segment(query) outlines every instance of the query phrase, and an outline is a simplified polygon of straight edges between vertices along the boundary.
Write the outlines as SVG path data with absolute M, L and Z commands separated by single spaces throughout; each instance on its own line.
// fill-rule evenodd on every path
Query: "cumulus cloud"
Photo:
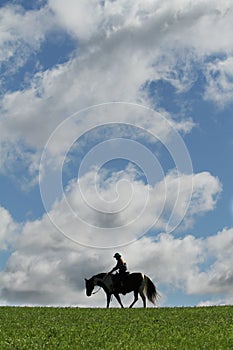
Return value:
M 50 214 L 55 225 L 62 225 L 65 235 L 58 231 L 45 214 L 41 220 L 25 223 L 5 270 L 1 274 L 2 298 L 14 303 L 49 304 L 71 305 L 88 303 L 84 295 L 84 288 L 83 279 L 101 271 L 108 271 L 114 247 L 107 250 L 85 248 L 66 238 L 66 232 L 73 233 L 72 239 L 94 245 L 95 241 L 99 242 L 101 238 L 95 235 L 103 235 L 101 244 L 121 243 L 122 235 L 130 240 L 141 230 L 141 231 L 148 225 L 148 221 L 159 211 L 160 185 L 152 194 L 152 201 L 138 221 L 130 225 L 119 228 L 112 234 L 111 227 L 120 223 L 118 218 L 109 222 L 107 216 L 103 219 L 101 212 L 95 212 L 95 225 L 108 225 L 108 230 L 96 232 L 90 222 L 92 218 L 86 205 L 80 206 L 76 186 L 72 186 L 69 191 L 68 198 L 79 216 L 82 209 L 89 225 L 85 225 L 81 222 L 74 221 L 64 205 L 63 201 L 56 204 Z M 120 247 L 126 256 L 131 270 L 142 270 L 161 284 L 172 286 L 176 288 L 185 288 L 193 275 L 197 274 L 198 265 L 203 259 L 204 246 L 202 240 L 189 235 L 184 238 L 179 238 L 167 233 L 162 233 L 158 236 L 148 235 L 127 246 Z M 209 197 L 213 197 L 220 188 L 217 181 L 211 192 L 208 186 L 202 187 L 203 179 L 214 182 L 210 174 L 203 173 L 198 175 L 194 182 L 194 193 L 192 209 L 197 204 L 195 211 L 191 210 L 190 215 L 212 209 L 212 202 Z M 128 219 L 134 218 L 141 204 L 147 185 L 134 179 L 133 173 L 128 172 L 128 179 L 135 191 L 133 205 L 128 209 L 125 216 L 121 214 L 120 219 L 123 226 Z M 114 179 L 118 181 L 120 177 L 115 175 L 113 179 L 109 178 L 109 185 L 102 189 L 101 195 L 105 200 L 112 197 L 113 184 L 115 189 Z M 168 196 L 166 200 L 172 202 L 171 196 L 176 186 L 176 179 L 170 176 L 166 181 L 170 181 Z M 88 181 L 88 173 L 85 180 L 85 185 L 93 197 L 92 182 Z M 160 232 L 166 227 L 162 217 L 156 225 Z M 182 194 L 183 199 L 182 203 L 186 201 L 185 187 Z M 202 189 L 202 198 L 200 201 L 200 194 L 194 195 L 200 192 L 200 185 Z M 90 302 L 96 303 L 100 301 L 99 297 Z M 116 204 L 115 211 L 122 202 Z M 123 207 L 125 202 L 123 197 Z
M 108 271 L 114 263 L 112 259 L 113 251 L 109 251 L 85 249 L 74 245 L 54 231 L 53 227 L 47 221 L 47 231 L 45 231 L 46 220 L 42 221 L 33 231 L 30 223 L 23 231 L 17 251 L 11 256 L 6 270 L 1 273 L 1 297 L 8 302 L 21 304 L 70 305 L 105 306 L 105 298 L 103 292 L 88 299 L 85 295 L 83 279 L 101 271 Z M 176 238 L 169 234 L 161 234 L 156 241 L 149 237 L 145 237 L 131 245 L 122 248 L 121 252 L 127 260 L 130 271 L 142 271 L 151 277 L 160 291 L 165 287 L 173 291 L 178 291 L 196 295 L 208 295 L 212 293 L 214 299 L 200 302 L 201 305 L 232 303 L 230 292 L 231 288 L 230 284 L 223 285 L 223 279 L 215 280 L 215 288 L 213 289 L 211 274 L 212 266 L 211 264 L 203 269 L 201 267 L 204 260 L 209 258 L 218 260 L 221 266 L 218 255 L 225 253 L 220 246 L 216 251 L 206 255 L 206 249 L 209 245 L 209 241 L 189 235 L 184 238 Z M 225 259 L 225 265 L 231 268 L 231 262 Z M 163 304 L 166 293 L 160 302 Z M 213 235 L 213 239 L 217 238 L 219 234 Z M 222 276 L 226 274 L 220 268 Z
M 79 38 L 89 40 L 91 36 L 116 35 L 127 34 L 120 37 L 123 41 L 131 38 L 131 45 L 135 45 L 136 41 L 140 40 L 140 44 L 145 48 L 158 41 L 162 41 L 162 45 L 171 45 L 172 39 L 174 47 L 178 44 L 186 46 L 193 46 L 199 50 L 214 51 L 228 48 L 230 42 L 232 45 L 232 39 L 230 34 L 232 27 L 231 14 L 232 16 L 232 3 L 228 1 L 221 2 L 215 1 L 187 2 L 178 0 L 171 2 L 165 0 L 162 4 L 158 1 L 144 1 L 143 4 L 139 1 L 106 1 L 102 2 L 95 0 L 89 2 L 81 1 L 79 3 L 69 0 L 66 8 L 62 1 L 49 0 L 49 6 L 54 11 L 58 20 L 66 29 L 70 31 Z M 209 41 L 209 33 L 214 31 L 214 40 Z M 222 41 L 222 32 L 226 34 Z M 87 14 L 83 21 L 83 13 Z
M 173 237 L 172 235 L 162 234 L 157 242 L 152 242 L 149 237 L 137 242 L 133 246 L 129 246 L 126 251 L 129 256 L 130 261 L 136 269 L 141 269 L 143 266 L 153 278 L 161 285 L 169 286 L 170 290 L 179 290 L 184 292 L 188 295 L 199 295 L 201 299 L 197 306 L 225 305 L 233 303 L 232 296 L 232 256 L 231 256 L 233 237 L 233 233 L 232 228 L 226 228 L 221 231 L 206 238 L 196 238 L 192 235 L 188 235 L 181 239 Z
M 1 207 L 0 208 L 0 250 L 4 250 L 8 248 L 10 244 L 12 244 L 20 227 L 15 223 L 10 214 L 5 208 Z
M 8 6 L 1 9 L 4 20 L 4 27 L 1 46 L 7 47 L 6 43 L 20 43 L 31 50 L 37 50 L 48 31 L 60 27 L 82 41 L 77 44 L 78 50 L 69 62 L 36 74 L 29 88 L 24 90 L 5 93 L 1 105 L 4 116 L 0 129 L 5 136 L 2 141 L 2 147 L 12 149 L 11 143 L 18 143 L 19 148 L 24 143 L 24 151 L 28 147 L 39 155 L 31 157 L 32 168 L 37 169 L 40 152 L 50 134 L 60 122 L 81 108 L 108 101 L 132 101 L 148 105 L 153 104 L 143 86 L 149 81 L 164 79 L 176 87 L 177 91 L 188 89 L 196 79 L 194 64 L 203 65 L 205 56 L 213 53 L 228 52 L 232 46 L 231 25 L 232 3 L 227 1 L 222 3 L 216 1 L 194 2 L 177 1 L 160 3 L 148 1 L 144 2 L 109 1 L 101 2 L 93 0 L 87 3 L 83 1 L 77 2 L 72 1 L 64 7 L 63 1 L 50 1 L 47 6 L 33 11 L 24 11 L 18 7 Z M 188 132 L 192 126 L 190 121 L 172 121 L 176 128 Z M 220 84 L 228 95 L 230 89 L 225 77 Z M 214 40 L 209 40 L 209 33 L 215 33 Z M 16 49 L 11 49 L 13 56 Z M 206 97 L 209 98 L 210 94 L 206 92 Z M 5 59 L 11 57 L 7 53 Z M 47 126 L 41 129 L 41 124 Z
M 178 174 L 174 171 L 169 173 L 165 176 L 159 176 L 150 163 L 144 174 L 148 179 L 148 184 L 144 182 L 134 166 L 129 166 L 122 171 L 104 172 L 98 172 L 98 168 L 87 172 L 70 182 L 64 193 L 60 192 L 59 179 L 52 173 L 50 177 L 45 173 L 45 183 L 41 185 L 41 191 L 44 204 L 52 220 L 62 232 L 72 239 L 87 245 L 102 247 L 115 246 L 131 242 L 153 228 L 159 230 L 169 232 L 174 230 L 184 218 L 183 229 L 190 226 L 195 215 L 214 209 L 218 194 L 221 192 L 221 185 L 218 179 L 205 172 L 197 174 Z M 133 162 L 133 153 L 129 159 Z M 149 177 L 151 171 L 153 178 Z M 137 156 L 139 151 L 135 149 Z M 149 162 L 155 161 L 150 159 Z
M 226 59 L 219 59 L 214 62 L 210 63 L 206 65 L 206 70 L 207 84 L 205 94 L 205 98 L 213 101 L 221 107 L 223 107 L 228 103 L 232 101 L 233 91 L 232 85 L 233 77 L 233 68 L 232 70 L 233 58 L 228 56 Z
M 37 72 L 26 89 L 5 92 L 1 101 L 1 170 L 9 173 L 18 159 L 28 171 L 28 177 L 36 183 L 40 155 L 48 138 L 59 124 L 70 115 L 83 108 L 108 101 L 127 101 L 155 107 L 160 105 L 158 100 L 151 101 L 149 91 L 144 87 L 152 81 L 166 80 L 180 93 L 187 91 L 197 79 L 197 66 L 207 78 L 205 98 L 219 103 L 231 101 L 233 30 L 232 14 L 233 8 L 232 1 L 188 1 L 183 0 L 167 1 L 83 1 L 50 1 L 38 10 L 28 11 L 13 5 L 0 8 L 2 31 L 0 38 L 1 59 L 7 67 L 6 72 L 13 66 L 12 74 L 23 66 L 32 52 L 39 51 L 48 31 L 60 28 L 76 39 L 77 46 L 68 62 Z M 83 278 L 103 270 L 108 270 L 112 252 L 85 248 L 75 244 L 58 232 L 46 215 L 41 219 L 24 224 L 6 268 L 1 274 L 1 297 L 8 302 L 17 303 L 73 305 L 95 303 L 100 305 L 101 296 L 97 295 L 95 300 L 90 302 L 84 295 Z M 191 234 L 183 238 L 162 232 L 159 236 L 147 236 L 122 249 L 132 270 L 142 270 L 160 283 L 182 289 L 191 294 L 206 293 L 225 293 L 228 297 L 233 274 L 231 269 L 232 261 L 230 253 L 232 229 L 226 229 L 206 239 L 197 239 Z M 165 176 L 167 192 L 163 213 L 156 224 L 159 231 L 164 232 L 173 208 L 175 208 L 172 225 L 186 213 L 182 227 L 191 230 L 194 216 L 214 209 L 221 186 L 220 181 L 207 172 L 198 174 L 170 173 Z M 134 189 L 134 203 L 127 210 L 111 218 L 96 211 L 90 215 L 90 208 L 82 202 L 75 183 L 71 181 L 67 197 L 74 210 L 82 214 L 82 218 L 100 227 L 111 228 L 111 226 L 124 225 L 129 218 L 135 218 L 141 209 L 141 200 L 146 197 L 148 187 L 128 170 L 123 176 Z M 134 224 L 130 232 L 123 227 L 118 236 L 114 236 L 115 244 L 121 242 L 121 237 L 127 234 L 129 239 L 135 238 L 159 212 L 163 202 L 164 182 L 159 182 L 149 188 L 150 200 L 142 220 Z M 49 213 L 55 221 L 75 237 L 84 239 L 89 243 L 95 243 L 90 224 L 88 230 L 84 223 L 73 221 L 64 200 L 59 200 Z M 68 129 L 59 133 L 59 139 L 50 144 L 50 161 L 60 162 L 59 156 L 64 154 L 71 139 L 92 125 L 90 113 L 89 120 L 86 115 L 77 123 L 70 123 Z M 157 117 L 147 118 L 143 113 L 134 113 L 133 117 L 126 112 L 121 119 L 111 113 L 113 121 L 138 123 L 150 132 L 154 132 L 169 143 L 171 135 L 163 123 L 158 123 Z M 1 209 L 0 248 L 5 249 L 16 226 L 6 209 Z M 175 119 L 165 111 L 166 117 L 175 129 L 185 133 L 192 129 L 193 123 L 187 117 Z M 100 192 L 105 201 L 116 194 L 116 181 L 122 180 L 121 175 L 115 174 Z M 115 210 L 128 203 L 129 187 L 125 187 L 126 183 L 122 182 L 118 189 L 121 196 L 118 202 L 108 204 L 107 209 Z M 87 173 L 80 180 L 86 190 L 86 194 L 92 203 L 96 200 L 91 173 Z M 91 117 L 102 123 L 108 121 L 110 117 L 97 112 Z M 225 55 L 223 59 L 210 63 L 207 58 L 214 54 Z M 190 202 L 189 192 L 191 182 L 193 186 L 193 196 Z M 105 242 L 112 242 L 112 237 L 105 236 Z M 204 268 L 205 259 L 212 262 Z M 177 202 L 177 191 L 181 195 Z M 106 210 L 106 204 L 99 209 Z
M 2 64 L 6 64 L 8 73 L 17 71 L 18 68 L 24 65 L 28 57 L 35 51 L 39 50 L 41 44 L 45 38 L 46 32 L 48 32 L 55 24 L 50 12 L 46 6 L 38 10 L 24 11 L 21 6 L 8 5 L 0 8 L 1 27 L 0 42 L 1 53 L 0 54 L 0 60 Z
M 232 297 L 227 295 L 228 296 L 226 296 L 222 298 L 215 298 L 213 297 L 212 299 L 204 300 L 200 301 L 197 305 L 198 306 L 204 307 L 213 306 L 220 306 L 229 305 L 233 305 L 233 299 Z
M 232 266 L 232 256 L 231 252 L 233 243 L 233 232 L 232 228 L 225 229 L 219 232 L 215 235 L 207 237 L 205 241 L 206 258 L 212 258 L 213 261 L 206 270 L 207 271 L 202 271 L 199 275 L 195 276 L 196 283 L 192 278 L 189 284 L 188 289 L 190 293 L 208 294 L 217 294 L 221 295 L 225 294 L 227 296 L 226 300 L 231 296 L 232 290 L 233 271 Z
M 74 35 L 80 39 L 87 40 L 96 35 L 103 21 L 103 5 L 100 1 L 92 0 L 87 2 L 83 0 L 78 2 L 70 0 L 66 4 L 62 1 L 49 0 L 48 3 L 50 8 L 51 8 L 60 24 L 73 35 Z

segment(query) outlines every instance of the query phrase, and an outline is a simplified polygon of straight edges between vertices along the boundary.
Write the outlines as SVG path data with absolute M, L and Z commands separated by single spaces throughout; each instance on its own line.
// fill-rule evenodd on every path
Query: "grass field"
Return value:
M 132 349 L 178 349 L 212 349 L 233 349 L 233 306 L 224 306 L 220 307 L 192 308 L 115 309 L 50 308 L 0 307 L 0 349 L 75 349 L 101 349 L 105 350 Z

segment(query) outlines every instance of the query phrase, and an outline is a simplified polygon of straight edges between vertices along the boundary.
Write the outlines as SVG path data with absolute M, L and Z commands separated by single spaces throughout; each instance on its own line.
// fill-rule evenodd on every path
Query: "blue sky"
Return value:
M 99 272 L 110 270 L 114 263 L 113 255 L 118 249 L 127 261 L 130 271 L 141 271 L 150 275 L 162 295 L 158 305 L 166 306 L 232 304 L 233 261 L 231 252 L 233 239 L 232 138 L 233 54 L 232 28 L 233 8 L 231 1 L 157 1 L 72 1 L 50 0 L 46 1 L 2 1 L 0 9 L 1 25 L 0 142 L 0 304 L 104 306 L 104 294 L 87 299 L 84 292 L 83 279 Z

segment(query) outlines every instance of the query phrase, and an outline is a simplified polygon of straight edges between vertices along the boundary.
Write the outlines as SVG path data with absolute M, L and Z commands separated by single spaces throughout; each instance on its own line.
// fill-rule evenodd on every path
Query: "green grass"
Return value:
M 157 349 L 196 349 L 216 349 L 220 350 L 233 349 L 233 306 L 222 306 L 224 307 L 192 308 L 110 309 L 48 308 L 0 307 L 0 349 L 54 349 L 101 349 L 105 350 L 144 349 L 148 350 Z

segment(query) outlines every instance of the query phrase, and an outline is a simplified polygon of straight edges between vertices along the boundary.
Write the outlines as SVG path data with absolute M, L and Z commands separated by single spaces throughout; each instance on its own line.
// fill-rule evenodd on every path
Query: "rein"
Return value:
M 92 292 L 92 296 L 93 295 L 99 292 L 102 287 L 101 286 L 94 292 Z M 101 282 L 103 283 L 104 281 L 108 275 L 108 274 L 107 272 L 105 276 Z
M 97 293 L 98 293 L 101 288 L 100 286 L 95 292 L 92 292 L 92 295 L 96 294 Z

